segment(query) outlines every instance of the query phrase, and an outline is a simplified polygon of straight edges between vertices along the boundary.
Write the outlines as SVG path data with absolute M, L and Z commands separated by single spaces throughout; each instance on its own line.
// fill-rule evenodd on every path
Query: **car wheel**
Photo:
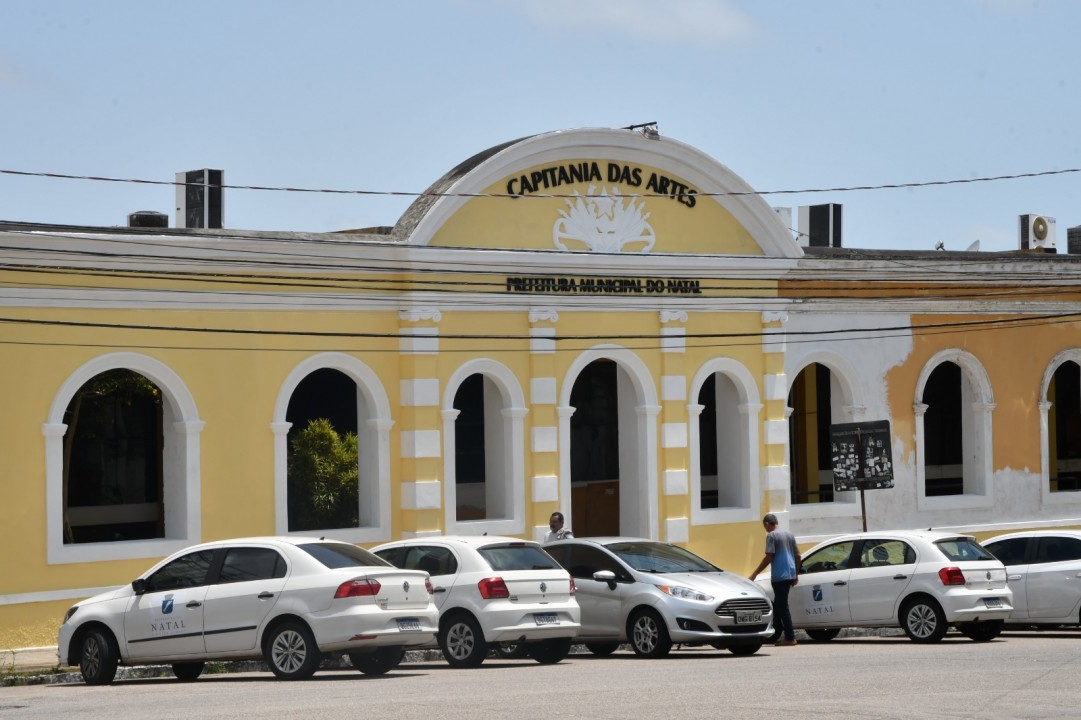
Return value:
M 529 645 L 529 653 L 535 661 L 541 664 L 553 664 L 558 663 L 567 657 L 570 651 L 572 640 L 571 638 L 553 638 Z
M 457 614 L 447 620 L 441 629 L 439 636 L 439 643 L 445 658 L 452 667 L 464 668 L 480 666 L 487 654 L 488 647 L 478 623 L 473 617 L 467 614 Z
M 761 649 L 762 645 L 760 642 L 755 644 L 748 644 L 734 645 L 727 648 L 732 654 L 739 656 L 747 656 L 755 654 Z
M 638 656 L 650 658 L 657 658 L 666 656 L 670 651 L 672 643 L 663 619 L 654 611 L 650 609 L 644 609 L 636 612 L 631 618 L 629 638 L 632 648 Z
M 404 658 L 405 650 L 403 646 L 387 646 L 378 648 L 370 652 L 357 652 L 349 653 L 350 662 L 355 669 L 367 675 L 382 675 L 397 667 Z
M 119 659 L 119 653 L 112 635 L 107 630 L 93 629 L 86 632 L 82 639 L 79 665 L 84 681 L 88 685 L 106 685 L 111 683 L 115 677 Z
M 958 630 L 966 637 L 977 642 L 987 642 L 999 636 L 1004 628 L 1004 620 L 993 621 L 965 623 L 958 624 Z
M 528 657 L 530 653 L 529 647 L 524 643 L 501 643 L 495 647 L 495 653 L 499 658 L 506 659 L 520 659 Z
M 827 628 L 823 629 L 810 629 L 804 630 L 810 639 L 820 642 L 825 642 L 836 638 L 840 632 L 840 628 Z
M 944 636 L 947 630 L 947 625 L 945 615 L 937 603 L 929 598 L 918 597 L 907 602 L 902 608 L 900 618 L 901 625 L 906 634 L 912 641 L 927 643 L 940 641 Z
M 607 656 L 612 654 L 619 648 L 619 643 L 613 642 L 609 643 L 605 642 L 599 643 L 585 643 L 584 645 L 589 652 L 598 656 Z
M 265 658 L 271 670 L 281 680 L 300 680 L 310 678 L 316 670 L 321 660 L 321 654 L 310 631 L 306 625 L 298 622 L 287 622 L 275 628 L 269 637 L 265 647 Z
M 181 681 L 188 682 L 196 680 L 202 673 L 205 666 L 205 662 L 180 662 L 172 664 L 173 672 L 177 679 Z

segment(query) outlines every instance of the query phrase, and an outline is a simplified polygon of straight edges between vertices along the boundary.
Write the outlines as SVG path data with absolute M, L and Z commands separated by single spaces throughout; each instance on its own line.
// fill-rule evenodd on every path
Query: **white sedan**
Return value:
M 373 547 L 375 554 L 399 567 L 424 570 L 430 574 L 440 612 L 438 642 L 448 663 L 455 667 L 476 667 L 484 661 L 490 648 L 513 646 L 543 664 L 557 663 L 565 658 L 579 629 L 580 611 L 575 598 L 575 585 L 569 574 L 536 543 L 511 537 L 489 536 L 419 537 Z
M 1014 594 L 1014 609 L 1007 621 L 1009 625 L 1057 625 L 1081 623 L 1081 530 L 1045 530 L 1013 533 L 994 537 L 981 544 L 1006 565 L 1010 587 Z
M 212 542 L 185 549 L 163 560 L 131 583 L 75 604 L 66 613 L 58 637 L 59 656 L 66 664 L 79 665 L 86 684 L 110 684 L 119 664 L 171 663 L 177 678 L 191 681 L 200 675 L 207 660 L 265 659 L 276 677 L 289 680 L 309 678 L 316 670 L 324 653 L 348 654 L 355 668 L 367 674 L 383 674 L 400 663 L 406 646 L 419 646 L 433 639 L 439 622 L 432 589 L 425 572 L 399 570 L 363 549 L 347 543 L 313 538 L 271 537 Z
M 914 642 L 939 642 L 951 624 L 971 640 L 988 641 L 999 635 L 1013 607 L 1013 595 L 1007 584 L 1005 566 L 969 536 L 931 530 L 914 531 L 869 532 L 838 536 L 813 547 L 802 556 L 798 582 L 790 591 L 790 608 L 795 628 L 805 630 L 812 639 L 822 641 L 835 638 L 843 627 L 901 627 Z M 768 571 L 757 581 L 772 594 Z

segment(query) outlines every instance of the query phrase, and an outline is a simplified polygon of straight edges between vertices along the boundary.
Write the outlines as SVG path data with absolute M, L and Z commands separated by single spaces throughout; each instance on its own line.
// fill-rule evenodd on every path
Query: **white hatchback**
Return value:
M 919 530 L 915 531 L 870 532 L 839 536 L 819 544 L 802 555 L 798 584 L 791 588 L 790 607 L 794 627 L 805 630 L 813 640 L 831 640 L 845 627 L 901 627 L 914 642 L 934 642 L 942 639 L 951 624 L 969 639 L 986 642 L 999 635 L 1013 607 L 1013 595 L 1007 584 L 1005 566 L 971 537 L 942 531 Z M 757 580 L 772 595 L 768 571 Z
M 1006 565 L 1009 584 L 1014 595 L 1014 609 L 1007 621 L 1008 625 L 1057 625 L 1081 623 L 1081 530 L 1045 530 L 1013 533 L 994 537 L 981 544 Z
M 383 674 L 400 663 L 406 646 L 419 646 L 431 641 L 437 629 L 438 613 L 426 573 L 398 569 L 359 547 L 343 542 L 303 537 L 268 537 L 222 541 L 193 546 L 166 558 L 131 583 L 77 603 L 68 610 L 58 633 L 59 656 L 65 664 L 79 665 L 86 684 L 110 684 L 119 664 L 171 663 L 177 678 L 189 681 L 199 677 L 207 660 L 265 659 L 276 676 L 289 680 L 309 678 L 317 669 L 324 653 L 347 654 L 355 668 L 367 674 Z
M 372 549 L 376 555 L 401 568 L 423 570 L 429 573 L 440 612 L 438 642 L 448 663 L 456 667 L 475 667 L 481 664 L 494 645 L 514 645 L 542 664 L 556 663 L 565 658 L 579 629 L 580 611 L 575 598 L 575 585 L 569 574 L 535 542 L 500 536 L 444 536 L 417 538 L 384 544 Z

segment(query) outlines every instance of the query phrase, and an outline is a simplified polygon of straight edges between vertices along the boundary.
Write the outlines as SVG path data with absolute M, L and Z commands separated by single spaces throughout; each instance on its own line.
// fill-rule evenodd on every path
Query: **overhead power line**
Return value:
M 979 177 L 815 188 L 716 192 L 700 191 L 697 196 L 713 197 L 756 196 L 798 194 L 833 193 L 893 189 L 907 189 L 925 187 L 980 183 L 1033 178 L 1077 173 L 1081 173 L 1081 168 L 1062 169 Z M 324 194 L 372 196 L 413 197 L 515 198 L 560 198 L 593 197 L 583 193 L 530 193 L 522 195 L 507 193 L 466 193 L 454 192 L 345 189 L 229 184 L 200 184 L 199 187 L 211 187 L 225 189 Z M 0 174 L 28 177 L 166 186 L 182 186 L 188 183 L 176 181 L 155 180 L 6 169 L 0 169 Z M 622 196 L 635 198 L 670 197 L 668 193 L 629 193 Z

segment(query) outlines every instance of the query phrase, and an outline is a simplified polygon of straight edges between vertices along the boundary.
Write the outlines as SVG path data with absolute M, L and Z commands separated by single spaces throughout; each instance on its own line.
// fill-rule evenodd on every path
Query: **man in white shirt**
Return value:
M 550 530 L 545 537 L 544 542 L 549 542 L 555 540 L 560 540 L 574 537 L 570 529 L 564 527 L 565 518 L 563 514 L 559 511 L 552 513 L 549 524 Z

